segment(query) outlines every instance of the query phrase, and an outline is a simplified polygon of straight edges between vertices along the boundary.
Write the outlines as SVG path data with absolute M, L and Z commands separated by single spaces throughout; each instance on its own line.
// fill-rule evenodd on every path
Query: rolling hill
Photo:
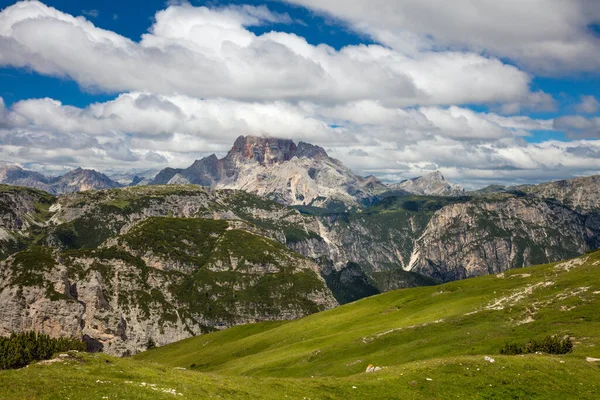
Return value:
M 357 398 L 487 398 L 491 399 L 562 398 L 598 398 L 600 369 L 596 358 L 600 357 L 600 252 L 593 252 L 572 260 L 522 269 L 435 286 L 399 290 L 375 296 L 291 322 L 271 322 L 240 326 L 153 349 L 128 359 L 119 359 L 100 354 L 92 355 L 75 353 L 20 370 L 0 372 L 0 384 L 5 398 L 76 398 L 92 391 L 99 398 L 308 398 L 316 399 Z M 530 354 L 513 356 L 499 355 L 499 349 L 507 342 L 523 343 L 549 335 L 572 338 L 574 351 L 565 355 Z M 383 367 L 379 372 L 364 373 L 368 363 Z

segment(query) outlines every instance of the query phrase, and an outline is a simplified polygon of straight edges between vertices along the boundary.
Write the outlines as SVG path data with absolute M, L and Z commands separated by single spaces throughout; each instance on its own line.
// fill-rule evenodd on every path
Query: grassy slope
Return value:
M 600 292 L 600 261 L 600 251 L 584 257 L 585 263 L 567 271 L 554 265 L 545 265 L 506 272 L 503 277 L 493 275 L 431 287 L 423 287 L 386 293 L 289 323 L 238 327 L 214 334 L 193 338 L 138 355 L 138 359 L 161 362 L 171 366 L 189 367 L 195 363 L 197 370 L 239 375 L 292 377 L 327 376 L 347 376 L 363 371 L 369 363 L 385 366 L 400 365 L 408 362 L 453 356 L 495 354 L 506 341 L 522 341 L 550 334 L 575 336 L 576 346 L 572 357 L 600 357 Z M 514 295 L 531 288 L 531 293 L 524 292 L 520 299 L 504 302 L 502 311 L 484 308 L 504 297 Z M 518 324 L 532 316 L 533 322 Z
M 295 379 L 291 378 L 264 378 L 231 376 L 180 370 L 153 363 L 146 363 L 130 359 L 118 359 L 102 355 L 83 355 L 81 359 L 50 365 L 32 365 L 25 369 L 0 372 L 0 398 L 5 399 L 190 399 L 365 399 L 446 399 L 450 398 L 483 399 L 499 399 L 564 398 L 595 399 L 600 388 L 598 367 L 572 357 L 550 357 L 533 355 L 524 357 L 497 357 L 494 365 L 485 361 L 479 356 L 466 356 L 416 362 L 388 368 L 374 374 L 360 374 L 342 378 L 328 377 Z M 164 393 L 161 389 L 173 389 L 182 396 Z
M 600 390 L 600 366 L 585 361 L 585 357 L 600 357 L 600 251 L 583 257 L 585 263 L 564 268 L 564 264 L 545 265 L 506 272 L 503 276 L 487 276 L 437 286 L 402 290 L 383 294 L 292 322 L 279 322 L 242 326 L 186 340 L 140 354 L 132 359 L 116 359 L 101 355 L 84 355 L 82 361 L 72 361 L 68 364 L 34 365 L 26 369 L 0 372 L 2 398 L 174 398 L 172 394 L 159 393 L 141 382 L 156 384 L 156 388 L 173 388 L 185 398 L 347 398 L 482 398 L 493 399 L 516 398 L 596 398 Z M 572 335 L 576 345 L 573 353 L 565 356 L 532 355 L 520 356 L 497 356 L 498 349 L 506 340 L 521 341 L 549 334 Z M 386 368 L 372 375 L 362 373 L 369 362 Z M 491 355 L 497 360 L 494 364 L 484 361 L 484 355 Z M 505 308 L 485 311 L 486 306 L 495 304 Z M 531 316 L 534 322 L 517 324 Z

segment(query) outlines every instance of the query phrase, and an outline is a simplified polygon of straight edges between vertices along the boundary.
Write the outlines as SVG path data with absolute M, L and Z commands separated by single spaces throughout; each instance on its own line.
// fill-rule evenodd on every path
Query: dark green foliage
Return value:
M 124 222 L 116 220 L 113 216 L 122 214 L 123 212 L 118 206 L 100 204 L 94 214 L 89 213 L 68 223 L 62 224 L 54 228 L 50 234 L 61 244 L 64 249 L 95 248 L 112 236 L 116 235 L 124 224 Z
M 196 266 L 204 265 L 217 241 L 228 227 L 228 222 L 221 220 L 213 220 L 197 218 L 183 219 L 184 218 L 153 217 L 140 224 L 120 239 L 121 244 L 125 244 L 136 252 L 143 254 L 150 250 L 155 255 L 184 264 Z
M 70 350 L 85 351 L 87 346 L 83 341 L 71 338 L 52 338 L 46 334 L 42 334 L 31 331 L 23 333 L 14 333 L 9 337 L 0 337 L 0 370 L 4 369 L 19 368 L 23 367 L 34 361 L 49 359 L 56 353 L 61 352 L 65 352 Z
M 225 232 L 211 256 L 210 261 L 218 261 L 226 259 L 231 256 L 239 258 L 238 264 L 238 268 L 243 267 L 246 263 L 257 264 L 266 264 L 270 263 L 274 264 L 278 264 L 277 255 L 292 253 L 283 244 L 254 234 L 239 230 L 231 230 Z
M 472 199 L 468 196 L 456 197 L 430 196 L 394 196 L 392 197 L 385 197 L 375 203 L 372 207 L 368 208 L 365 212 L 374 213 L 372 212 L 404 211 L 423 213 L 432 213 L 450 204 L 464 203 Z
M 11 283 L 18 286 L 41 286 L 44 284 L 43 273 L 52 270 L 56 264 L 52 249 L 41 246 L 30 246 L 29 248 L 18 253 L 14 256 L 12 280 Z
M 500 350 L 500 354 L 507 355 L 518 355 L 523 353 L 523 347 L 514 343 L 506 343 Z
M 286 239 L 286 244 L 301 242 L 305 240 L 316 239 L 318 240 L 322 238 L 317 234 L 311 231 L 306 231 L 292 226 L 284 227 L 284 232 Z
M 345 304 L 370 296 L 381 293 L 358 264 L 350 262 L 346 267 L 338 271 L 332 269 L 328 274 L 324 274 L 324 278 L 333 295 L 340 304 Z
M 146 344 L 146 349 L 149 350 L 154 349 L 156 346 L 156 344 L 154 340 L 150 337 L 149 337 Z
M 431 286 L 440 284 L 440 281 L 430 277 L 411 271 L 406 271 L 396 266 L 388 270 L 372 272 L 371 276 L 374 281 L 377 282 L 377 286 L 381 292 L 384 292 L 397 289 L 421 286 Z
M 533 353 L 540 352 L 550 354 L 566 354 L 571 352 L 573 348 L 573 344 L 570 338 L 568 337 L 561 339 L 556 336 L 547 336 L 540 340 L 533 339 L 523 345 L 518 345 L 514 343 L 506 343 L 500 350 L 500 354 L 507 355 L 513 355 Z

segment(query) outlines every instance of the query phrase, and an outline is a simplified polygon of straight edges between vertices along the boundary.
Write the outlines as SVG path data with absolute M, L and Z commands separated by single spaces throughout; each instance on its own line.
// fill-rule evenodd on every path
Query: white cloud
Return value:
M 375 40 L 405 52 L 420 52 L 433 48 L 447 47 L 488 53 L 512 59 L 533 71 L 549 74 L 555 74 L 566 70 L 579 71 L 597 71 L 600 66 L 600 40 L 589 26 L 600 21 L 600 2 L 585 0 L 427 0 L 404 0 L 400 1 L 378 0 L 282 0 L 324 12 L 347 21 L 354 29 L 370 34 Z
M 576 111 L 583 113 L 593 114 L 597 112 L 600 108 L 600 103 L 595 97 L 590 95 L 588 96 L 584 95 L 580 97 L 580 103 L 576 105 Z
M 94 18 L 98 17 L 99 15 L 99 11 L 95 9 L 90 9 L 92 10 L 82 10 L 82 14 L 89 17 Z
M 547 93 L 530 91 L 531 75 L 488 54 L 510 57 L 531 68 L 541 70 L 552 64 L 559 68 L 586 69 L 596 64 L 595 39 L 581 35 L 581 24 L 596 14 L 591 2 L 586 18 L 581 17 L 582 2 L 574 0 L 572 8 L 559 15 L 564 3 L 550 0 L 538 15 L 527 10 L 540 0 L 519 3 L 530 27 L 502 3 L 490 0 L 446 2 L 423 15 L 418 1 L 389 2 L 374 0 L 373 5 L 360 1 L 344 2 L 344 11 L 329 7 L 336 1 L 323 1 L 321 6 L 389 45 L 355 45 L 337 50 L 323 44 L 315 46 L 295 34 L 273 31 L 258 36 L 246 28 L 259 25 L 296 23 L 286 14 L 271 13 L 266 7 L 234 6 L 216 8 L 194 7 L 181 1 L 156 14 L 154 23 L 138 42 L 99 28 L 83 17 L 74 17 L 35 1 L 18 3 L 0 12 L 0 65 L 29 68 L 42 74 L 71 78 L 86 88 L 121 93 L 113 100 L 78 108 L 48 98 L 23 100 L 6 107 L 0 97 L 0 160 L 16 162 L 48 171 L 80 166 L 104 170 L 125 170 L 188 166 L 196 159 L 214 152 L 223 155 L 239 134 L 274 136 L 318 143 L 357 172 L 397 181 L 439 168 L 449 178 L 470 187 L 492 182 L 538 181 L 600 172 L 600 140 L 526 142 L 533 130 L 561 130 L 578 139 L 599 137 L 599 119 L 573 116 L 544 121 L 523 116 L 507 116 L 527 109 L 545 111 L 556 108 L 555 100 Z M 598 107 L 595 97 L 582 97 L 578 110 L 592 114 Z M 492 112 L 474 112 L 460 104 L 488 104 Z M 457 30 L 475 9 L 482 18 Z M 530 21 L 553 22 L 556 26 L 544 25 L 535 32 Z M 564 54 L 572 54 L 583 67 L 576 67 Z
M 326 45 L 313 46 L 297 35 L 273 31 L 257 36 L 245 27 L 271 23 L 291 22 L 289 15 L 272 13 L 266 7 L 234 6 L 211 9 L 184 4 L 170 7 L 157 13 L 155 22 L 138 43 L 112 32 L 98 28 L 82 17 L 74 17 L 35 1 L 18 3 L 0 12 L 0 65 L 30 68 L 42 74 L 72 78 L 85 88 L 110 92 L 139 91 L 171 95 L 179 93 L 205 98 L 224 97 L 248 101 L 267 100 L 309 101 L 330 104 L 362 100 L 377 100 L 393 106 L 470 104 L 475 103 L 527 103 L 534 94 L 529 91 L 530 75 L 495 58 L 467 52 L 449 51 L 427 51 L 414 54 L 407 54 L 376 45 L 347 46 L 338 51 Z
M 400 108 L 387 106 L 375 101 L 362 101 L 341 105 L 325 106 L 307 102 L 246 102 L 224 99 L 199 99 L 182 95 L 168 96 L 145 93 L 125 93 L 110 101 L 81 108 L 63 105 L 53 99 L 36 99 L 20 101 L 7 108 L 0 103 L 0 160 L 29 164 L 34 163 L 38 169 L 61 165 L 90 167 L 105 171 L 177 167 L 187 167 L 196 159 L 215 152 L 223 156 L 239 134 L 274 136 L 306 141 L 323 146 L 359 174 L 373 174 L 387 180 L 396 181 L 437 169 L 441 170 L 450 178 L 471 187 L 491 182 L 504 183 L 520 182 L 524 178 L 538 181 L 595 172 L 600 173 L 600 141 L 578 140 L 569 143 L 554 141 L 535 144 L 527 143 L 523 138 L 530 130 L 577 129 L 588 129 L 598 121 L 577 117 L 567 120 L 537 120 L 526 117 L 507 117 L 492 113 L 479 113 L 455 106 L 446 108 L 438 107 Z
M 563 116 L 555 119 L 553 125 L 555 129 L 567 132 L 572 137 L 600 138 L 600 117 L 592 118 L 588 118 L 581 116 Z

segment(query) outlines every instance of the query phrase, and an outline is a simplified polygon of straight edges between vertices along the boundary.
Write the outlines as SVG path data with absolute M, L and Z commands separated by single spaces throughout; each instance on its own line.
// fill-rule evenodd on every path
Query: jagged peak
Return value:
M 441 171 L 437 170 L 436 171 L 420 176 L 421 177 L 412 178 L 413 181 L 418 180 L 431 180 L 431 181 L 435 180 L 442 181 L 446 181 L 445 177 L 444 176 Z
M 268 137 L 250 136 L 239 136 L 225 158 L 227 159 L 236 158 L 248 161 L 255 161 L 263 165 L 270 165 L 290 160 L 296 153 L 296 144 L 290 139 L 281 139 Z
M 218 161 L 218 158 L 215 153 L 213 153 L 210 155 L 194 161 L 194 163 L 188 168 L 192 168 L 197 167 L 206 163 L 207 162 L 214 162 Z
M 320 159 L 329 158 L 328 154 L 322 147 L 305 142 L 301 141 L 297 144 L 296 155 L 298 158 L 305 157 L 315 159 Z

